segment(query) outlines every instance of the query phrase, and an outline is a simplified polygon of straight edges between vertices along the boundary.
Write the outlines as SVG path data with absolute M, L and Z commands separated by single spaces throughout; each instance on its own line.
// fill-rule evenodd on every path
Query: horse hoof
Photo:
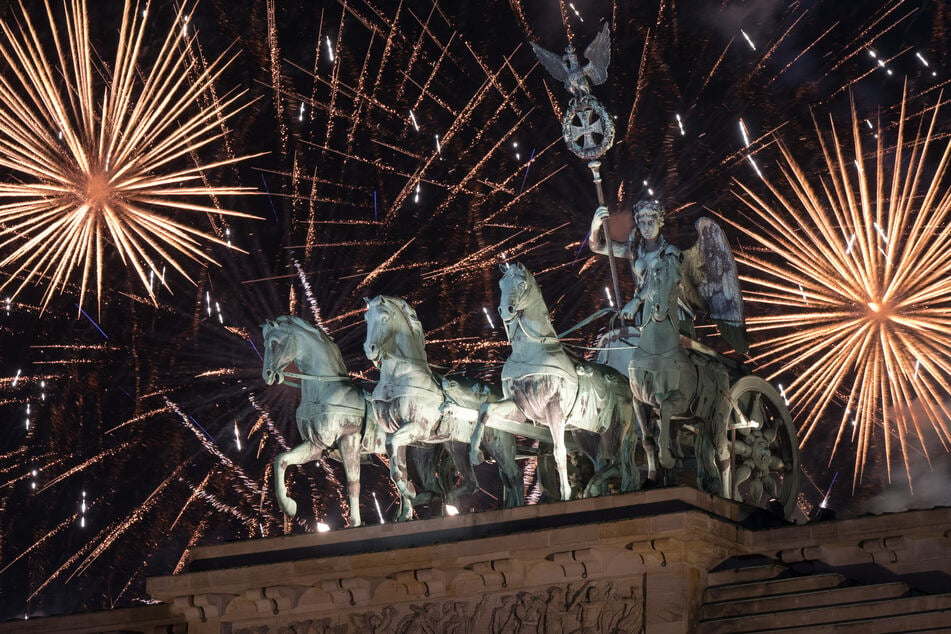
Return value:
M 291 518 L 295 517 L 298 509 L 297 504 L 294 500 L 289 500 L 283 507 L 284 514 Z

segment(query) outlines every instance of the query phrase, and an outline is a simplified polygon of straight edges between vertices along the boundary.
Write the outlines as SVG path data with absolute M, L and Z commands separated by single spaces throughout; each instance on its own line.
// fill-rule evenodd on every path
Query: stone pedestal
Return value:
M 401 524 L 378 525 L 328 533 L 250 541 L 195 549 L 187 574 L 149 579 L 148 592 L 188 618 L 189 631 L 245 633 L 295 631 L 326 632 L 482 632 L 621 631 L 692 632 L 704 587 L 704 573 L 736 549 L 736 527 L 754 511 L 685 487 L 594 499 L 542 505 Z
M 865 633 L 903 630 L 905 622 L 919 631 L 951 624 L 951 508 L 797 526 L 789 525 L 760 511 L 684 487 L 428 520 L 215 545 L 194 549 L 185 574 L 149 579 L 148 592 L 163 603 L 137 622 L 134 608 L 117 621 L 98 614 L 35 620 L 18 624 L 23 632 L 124 630 L 228 634 L 384 632 L 638 632 L 663 633 L 761 631 L 782 627 L 812 631 L 841 631 L 847 624 Z

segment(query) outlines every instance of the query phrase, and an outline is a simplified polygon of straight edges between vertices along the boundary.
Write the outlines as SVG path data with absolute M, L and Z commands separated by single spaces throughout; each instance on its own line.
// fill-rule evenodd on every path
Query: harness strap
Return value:
M 573 332 L 587 325 L 593 321 L 603 316 L 603 315 L 617 312 L 615 308 L 611 307 L 607 307 L 599 310 L 589 316 L 577 324 L 565 331 L 556 335 L 559 339 L 564 337 Z
M 289 377 L 320 382 L 343 382 L 352 380 L 349 376 L 331 375 L 314 375 L 301 373 L 285 372 L 284 375 Z
M 560 343 L 557 336 L 553 337 L 545 335 L 536 334 L 528 330 L 528 328 L 522 323 L 521 316 L 521 311 L 516 312 L 515 320 L 529 339 L 537 343 L 544 345 L 556 344 Z
M 365 411 L 365 407 L 353 407 L 346 405 L 335 403 L 312 402 L 312 404 L 315 408 L 315 416 L 323 416 L 333 414 L 351 414 L 355 412 L 361 412 Z
M 609 347 L 605 346 L 597 347 L 599 346 L 584 346 L 562 342 L 563 346 L 577 350 L 599 351 L 608 350 L 632 350 L 640 348 L 636 345 L 616 346 Z M 618 339 L 620 341 L 627 341 Z
M 444 393 L 441 388 L 437 390 L 431 389 L 424 387 L 407 385 L 402 387 L 405 389 L 393 394 L 390 398 L 379 398 L 373 397 L 371 392 L 371 400 L 375 402 L 389 402 L 395 399 L 417 395 L 443 395 Z

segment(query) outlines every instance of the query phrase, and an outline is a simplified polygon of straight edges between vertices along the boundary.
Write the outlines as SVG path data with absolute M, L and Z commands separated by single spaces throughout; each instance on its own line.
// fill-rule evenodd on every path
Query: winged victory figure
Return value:
M 692 330 L 693 316 L 699 312 L 707 314 L 716 324 L 721 335 L 735 351 L 742 354 L 749 351 L 744 319 L 742 298 L 735 261 L 727 239 L 721 227 L 712 218 L 700 217 L 693 223 L 697 236 L 692 245 L 682 250 L 669 242 L 661 231 L 667 210 L 658 201 L 646 200 L 636 204 L 633 209 L 634 227 L 627 242 L 611 242 L 615 257 L 630 259 L 636 287 L 634 298 L 622 309 L 621 314 L 639 324 L 644 324 L 644 317 L 639 315 L 649 280 L 647 276 L 652 263 L 660 257 L 674 256 L 680 263 L 680 302 L 690 313 L 690 319 L 684 323 Z M 608 209 L 602 206 L 595 211 L 588 244 L 594 253 L 608 253 L 601 231 L 601 225 L 608 216 Z M 689 336 L 694 339 L 696 335 L 690 331 Z

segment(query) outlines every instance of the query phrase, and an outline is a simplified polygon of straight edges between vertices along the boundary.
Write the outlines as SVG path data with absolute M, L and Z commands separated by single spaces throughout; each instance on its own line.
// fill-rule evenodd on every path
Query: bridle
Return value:
M 368 358 L 374 366 L 375 368 L 380 369 L 384 361 L 392 356 L 385 348 L 374 343 L 376 350 L 375 354 L 371 356 L 367 354 Z M 380 316 L 376 316 L 373 321 L 375 323 L 380 321 L 382 315 L 386 315 L 387 319 L 391 319 L 390 312 L 387 308 L 387 313 L 380 312 Z M 367 313 L 369 316 L 370 310 L 377 309 L 378 311 L 382 311 L 379 304 L 375 306 L 369 306 Z M 370 319 L 364 319 L 369 325 Z M 367 337 L 369 340 L 369 327 L 368 329 Z
M 517 298 L 508 304 L 512 308 L 510 316 L 506 318 L 503 312 L 501 303 L 498 309 L 499 314 L 506 332 L 507 338 L 511 341 L 513 322 L 518 325 L 525 334 L 531 341 L 544 345 L 561 343 L 558 338 L 533 332 L 523 323 L 522 318 L 525 309 L 520 308 L 523 302 L 524 296 L 528 293 L 527 280 L 523 280 L 526 285 L 525 289 L 521 291 Z M 506 272 L 505 276 L 514 280 L 515 278 L 514 274 Z
M 288 364 L 292 361 L 288 361 L 281 370 L 273 370 L 278 384 L 284 383 L 287 377 L 320 382 L 347 382 L 351 380 L 349 376 L 335 375 L 318 375 L 284 371 Z M 285 329 L 280 331 L 288 337 L 296 337 L 296 334 L 287 332 Z M 269 349 L 268 340 L 273 336 L 269 333 L 265 340 L 265 347 Z M 275 327 L 272 333 L 280 327 Z
M 376 349 L 375 355 L 371 356 L 367 354 L 368 358 L 377 369 L 381 369 L 383 362 L 387 360 L 394 360 L 398 362 L 411 363 L 417 363 L 421 361 L 418 358 L 397 356 L 391 351 L 382 346 L 373 343 Z M 385 312 L 381 312 L 381 316 L 374 319 L 375 322 L 380 320 L 382 316 L 386 316 L 388 321 L 394 318 L 394 313 L 405 325 L 408 332 L 413 330 L 407 317 L 401 308 L 394 309 L 391 304 L 387 303 L 385 307 Z M 382 303 L 368 308 L 367 314 L 374 308 L 381 310 Z

